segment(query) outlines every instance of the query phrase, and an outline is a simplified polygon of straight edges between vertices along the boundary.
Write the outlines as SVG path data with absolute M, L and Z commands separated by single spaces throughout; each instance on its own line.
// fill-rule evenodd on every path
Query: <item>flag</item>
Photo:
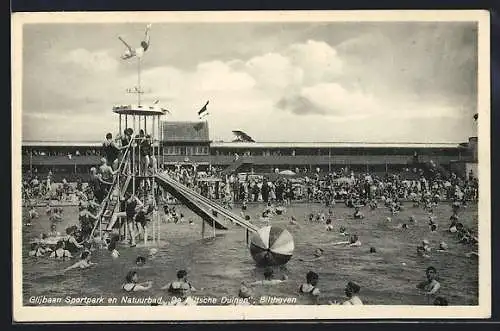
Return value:
M 206 117 L 208 115 L 209 115 L 207 108 L 207 106 L 209 103 L 209 101 L 207 101 L 205 105 L 198 111 L 198 115 L 200 119 L 202 119 Z
M 473 117 L 476 122 L 478 119 L 478 113 L 475 113 Z

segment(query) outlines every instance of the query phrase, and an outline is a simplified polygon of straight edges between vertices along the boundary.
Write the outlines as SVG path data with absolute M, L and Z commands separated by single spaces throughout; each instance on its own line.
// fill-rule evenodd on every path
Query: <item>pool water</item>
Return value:
M 305 275 L 310 270 L 318 272 L 322 303 L 345 300 L 343 289 L 348 281 L 354 281 L 361 286 L 360 297 L 365 304 L 400 305 L 423 305 L 432 303 L 414 287 L 425 278 L 425 270 L 429 265 L 437 268 L 441 287 L 439 294 L 447 299 L 450 305 L 478 305 L 478 258 L 468 258 L 464 254 L 471 251 L 471 247 L 459 243 L 455 236 L 447 231 L 451 209 L 450 204 L 443 204 L 434 210 L 439 227 L 437 232 L 429 232 L 426 212 L 407 203 L 406 208 L 389 223 L 384 220 L 391 214 L 385 207 L 372 211 L 367 208 L 361 209 L 366 217 L 361 220 L 350 220 L 353 210 L 340 205 L 335 206 L 333 221 L 335 231 L 325 231 L 325 224 L 306 222 L 306 215 L 328 210 L 320 204 L 291 204 L 284 215 L 274 216 L 270 224 L 286 228 L 294 236 L 295 250 L 292 259 L 283 267 L 275 267 L 275 279 L 287 275 L 289 280 L 279 285 L 254 288 L 254 298 L 263 295 L 297 298 L 297 304 L 308 304 L 296 294 L 301 283 L 305 282 Z M 220 299 L 227 296 L 236 297 L 242 281 L 252 282 L 263 278 L 263 269 L 256 267 L 245 242 L 245 230 L 232 224 L 227 231 L 217 231 L 216 238 L 201 238 L 201 220 L 183 207 L 178 206 L 187 218 L 195 221 L 193 225 L 167 223 L 161 224 L 161 239 L 156 256 L 152 260 L 148 256 L 149 247 L 139 247 L 131 248 L 125 245 L 119 247 L 120 257 L 113 260 L 107 250 L 95 250 L 92 254 L 92 261 L 99 264 L 88 270 L 71 270 L 63 274 L 62 270 L 77 261 L 56 261 L 44 257 L 40 258 L 28 257 L 30 239 L 50 230 L 50 223 L 42 208 L 38 209 L 40 217 L 23 228 L 23 301 L 25 305 L 35 305 L 30 299 L 40 296 L 63 298 L 85 296 L 100 296 L 119 299 L 116 305 L 122 305 L 121 298 L 125 295 L 132 297 L 167 297 L 168 293 L 160 288 L 176 278 L 176 270 L 186 269 L 191 283 L 198 289 L 195 295 Z M 129 294 L 120 289 L 129 270 L 138 270 L 139 281 L 153 280 L 153 287 L 149 291 Z M 426 238 L 435 249 L 442 240 L 449 244 L 448 252 L 441 253 L 433 251 L 430 258 L 419 257 L 416 253 L 416 246 Z M 361 247 L 334 246 L 330 243 L 346 240 L 337 230 L 343 225 L 347 228 L 347 232 L 358 234 L 362 243 Z M 472 205 L 458 213 L 460 222 L 477 230 L 477 205 Z M 64 207 L 64 221 L 58 225 L 58 231 L 62 233 L 67 225 L 77 223 L 77 207 Z M 259 219 L 264 205 L 249 205 L 246 213 L 256 225 L 263 226 L 268 224 Z M 399 223 L 407 221 L 410 215 L 416 216 L 417 224 L 405 230 L 393 228 Z M 298 259 L 312 259 L 315 247 L 322 247 L 326 253 L 319 261 L 303 262 Z M 137 268 L 134 261 L 139 254 L 149 258 L 144 267 Z M 298 225 L 290 225 L 289 220 L 292 215 L 296 217 Z M 370 247 L 376 247 L 377 253 L 369 253 Z M 206 235 L 212 234 L 211 228 L 207 227 Z M 67 305 L 64 300 L 54 305 Z

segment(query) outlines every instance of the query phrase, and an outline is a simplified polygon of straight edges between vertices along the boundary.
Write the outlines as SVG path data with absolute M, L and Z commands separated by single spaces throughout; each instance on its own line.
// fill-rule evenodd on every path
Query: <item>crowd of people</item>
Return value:
M 373 210 L 382 205 L 395 216 L 404 208 L 403 201 L 411 201 L 414 208 L 422 208 L 429 213 L 429 229 L 432 233 L 438 229 L 433 217 L 433 209 L 444 201 L 453 201 L 453 208 L 448 231 L 453 234 L 460 243 L 472 247 L 468 256 L 478 256 L 477 248 L 478 240 L 476 231 L 458 221 L 458 210 L 469 203 L 478 201 L 478 180 L 471 174 L 462 179 L 452 173 L 446 179 L 436 172 L 415 169 L 411 171 L 417 175 L 412 181 L 393 174 L 382 176 L 366 173 L 355 173 L 346 169 L 326 174 L 320 172 L 300 178 L 293 176 L 258 176 L 230 174 L 226 176 L 221 169 L 212 168 L 204 172 L 197 171 L 196 166 L 188 167 L 159 168 L 152 152 L 151 140 L 142 130 L 132 139 L 133 131 L 127 128 L 121 136 L 114 139 L 111 134 L 107 134 L 103 146 L 103 156 L 100 166 L 92 168 L 89 182 L 70 185 L 66 180 L 57 186 L 56 197 L 74 195 L 78 202 L 78 224 L 67 226 L 63 235 L 56 230 L 64 218 L 64 209 L 48 205 L 45 211 L 51 223 L 51 231 L 40 235 L 39 239 L 31 243 L 29 256 L 40 258 L 44 257 L 61 260 L 71 260 L 78 256 L 80 260 L 63 270 L 87 269 L 97 265 L 91 261 L 92 251 L 99 245 L 106 248 L 114 259 L 120 258 L 117 244 L 119 237 L 111 231 L 107 237 L 98 239 L 93 235 L 99 220 L 105 211 L 105 206 L 113 199 L 119 205 L 118 210 L 113 216 L 112 223 L 119 217 L 125 217 L 128 230 L 130 247 L 136 247 L 136 236 L 145 235 L 145 230 L 158 208 L 157 202 L 164 203 L 163 213 L 168 222 L 183 223 L 184 215 L 166 204 L 175 200 L 160 189 L 150 190 L 152 183 L 146 179 L 139 181 L 135 195 L 125 191 L 124 198 L 120 198 L 120 191 L 112 188 L 118 172 L 152 174 L 162 170 L 171 177 L 208 198 L 221 201 L 226 208 L 234 208 L 235 203 L 241 203 L 243 217 L 248 203 L 262 203 L 266 205 L 261 219 L 268 220 L 274 215 L 283 215 L 286 206 L 298 200 L 321 203 L 328 209 L 327 213 L 310 213 L 304 221 L 324 224 L 327 231 L 334 231 L 332 220 L 332 208 L 340 201 L 353 210 L 352 219 L 365 218 L 360 208 L 366 205 Z M 319 286 L 319 274 L 310 270 L 305 277 L 305 282 L 298 287 L 298 294 L 306 296 L 312 304 L 362 305 L 361 285 L 349 280 L 344 290 L 347 299 L 340 302 L 322 300 Z M 183 305 L 196 304 L 189 296 L 197 290 L 187 281 L 187 272 L 181 269 L 177 274 L 177 279 L 160 288 L 176 296 L 178 300 L 168 304 Z M 23 198 L 47 198 L 53 184 L 50 172 L 45 181 L 40 181 L 36 174 L 26 174 L 23 180 Z M 254 286 L 270 286 L 289 281 L 287 276 L 274 280 L 272 269 L 265 269 L 262 280 L 251 282 L 243 281 L 238 292 L 239 304 L 250 304 Z M 438 295 L 440 287 L 436 268 L 430 266 L 426 271 L 426 280 L 416 286 L 432 298 L 435 305 L 447 305 L 447 299 Z M 126 275 L 122 290 L 126 292 L 147 291 L 153 287 L 152 282 L 139 282 L 138 270 L 133 270 Z M 332 246 L 343 245 L 354 248 L 362 246 L 360 237 L 342 226 L 339 230 L 348 240 L 328 244 Z M 417 254 L 426 259 L 434 252 L 444 252 L 448 248 L 444 241 L 434 250 L 425 238 L 417 248 Z M 129 169 L 121 168 L 123 155 L 132 143 L 137 144 L 135 161 L 129 163 Z M 28 207 L 26 226 L 39 216 L 33 205 Z M 323 259 L 324 248 L 317 248 L 312 259 L 300 259 L 309 262 Z M 415 218 L 411 217 L 406 223 L 398 224 L 396 228 L 407 229 L 415 223 Z M 139 267 L 146 263 L 146 258 L 139 256 L 134 263 Z M 295 225 L 299 222 L 295 216 L 290 217 L 290 226 Z M 376 247 L 370 247 L 369 253 L 376 253 Z M 154 257 L 155 252 L 151 250 L 150 257 Z

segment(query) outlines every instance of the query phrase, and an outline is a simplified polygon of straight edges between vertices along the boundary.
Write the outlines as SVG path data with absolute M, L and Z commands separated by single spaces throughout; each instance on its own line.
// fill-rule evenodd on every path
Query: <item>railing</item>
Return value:
M 128 157 L 131 145 L 132 145 L 133 139 L 132 139 L 127 146 L 117 169 L 117 172 L 110 187 L 106 197 L 103 201 L 103 204 L 101 208 L 100 214 L 90 234 L 89 239 L 93 238 L 96 228 L 99 227 L 99 234 L 102 238 L 102 230 L 101 223 L 105 212 L 107 208 L 116 185 L 121 181 L 119 181 L 123 165 L 125 164 Z

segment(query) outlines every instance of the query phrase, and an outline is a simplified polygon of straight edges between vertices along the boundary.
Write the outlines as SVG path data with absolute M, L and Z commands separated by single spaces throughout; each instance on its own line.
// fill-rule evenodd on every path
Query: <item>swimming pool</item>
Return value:
M 306 222 L 306 215 L 327 209 L 319 204 L 292 204 L 284 215 L 276 216 L 271 220 L 271 224 L 287 228 L 294 237 L 295 249 L 293 257 L 285 267 L 275 268 L 275 279 L 287 274 L 288 281 L 272 287 L 255 288 L 254 296 L 266 295 L 287 298 L 297 298 L 297 303 L 307 303 L 297 296 L 298 289 L 308 271 L 313 270 L 319 274 L 319 287 L 323 302 L 344 299 L 343 288 L 348 281 L 354 281 L 361 286 L 360 296 L 365 304 L 400 305 L 418 305 L 429 304 L 428 299 L 416 290 L 415 285 L 425 279 L 425 269 L 431 265 L 437 268 L 441 284 L 440 295 L 446 297 L 451 305 L 478 305 L 478 259 L 464 257 L 471 248 L 457 242 L 456 237 L 446 231 L 451 210 L 450 204 L 443 204 L 434 210 L 439 227 L 437 232 L 431 233 L 427 224 L 427 213 L 406 203 L 406 209 L 393 218 L 392 224 L 384 221 L 391 214 L 385 207 L 372 211 L 367 208 L 361 209 L 367 218 L 360 220 L 349 219 L 354 211 L 338 204 L 335 208 L 333 220 L 335 231 L 325 231 L 325 224 Z M 50 230 L 50 223 L 43 208 L 39 208 L 40 218 L 34 220 L 31 227 L 23 227 L 23 301 L 25 305 L 37 305 L 34 298 L 62 298 L 62 302 L 48 303 L 43 305 L 66 305 L 65 297 L 100 296 L 117 299 L 116 305 L 131 304 L 122 301 L 123 296 L 140 298 L 169 296 L 160 287 L 175 279 L 177 269 L 188 269 L 190 282 L 199 290 L 195 296 L 216 298 L 219 305 L 222 297 L 237 297 L 241 281 L 245 280 L 250 282 L 262 279 L 263 269 L 256 267 L 245 244 L 245 230 L 233 225 L 226 231 L 218 231 L 215 239 L 201 239 L 201 223 L 196 216 L 182 207 L 178 207 L 186 217 L 195 220 L 195 224 L 162 224 L 162 240 L 155 258 L 148 260 L 144 268 L 136 268 L 134 261 L 138 255 L 147 256 L 149 248 L 141 247 L 130 248 L 126 246 L 118 247 L 121 256 L 114 261 L 107 250 L 94 250 L 92 261 L 100 264 L 89 270 L 73 270 L 63 274 L 62 270 L 74 262 L 28 257 L 30 239 Z M 148 292 L 129 294 L 121 290 L 126 273 L 134 269 L 139 271 L 139 281 L 153 280 L 153 288 Z M 443 240 L 449 245 L 449 252 L 443 253 L 433 252 L 430 258 L 418 257 L 415 248 L 423 239 L 428 239 L 434 248 Z M 327 244 L 347 239 L 337 231 L 343 224 L 349 233 L 358 233 L 363 246 L 355 248 L 332 246 Z M 477 230 L 477 205 L 471 205 L 459 213 L 460 222 Z M 64 220 L 57 228 L 62 233 L 67 225 L 77 223 L 77 207 L 64 207 Z M 266 226 L 265 222 L 258 220 L 264 205 L 249 205 L 246 214 L 251 215 L 251 220 L 260 226 Z M 299 258 L 310 259 L 316 246 L 323 248 L 326 252 L 321 260 L 313 262 L 300 262 Z M 402 221 L 406 221 L 410 215 L 414 215 L 418 223 L 406 230 L 392 228 Z M 288 221 L 293 214 L 297 218 L 298 225 L 289 225 Z M 370 255 L 369 250 L 373 246 L 378 250 Z

